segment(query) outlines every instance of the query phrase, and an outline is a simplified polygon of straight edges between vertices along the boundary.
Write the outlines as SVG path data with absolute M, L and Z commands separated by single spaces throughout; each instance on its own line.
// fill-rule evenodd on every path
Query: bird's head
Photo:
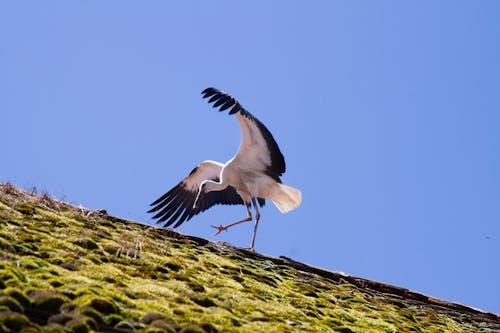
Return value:
M 203 193 L 207 193 L 213 190 L 213 186 L 215 183 L 214 181 L 210 180 L 205 180 L 200 184 L 198 193 L 200 194 Z

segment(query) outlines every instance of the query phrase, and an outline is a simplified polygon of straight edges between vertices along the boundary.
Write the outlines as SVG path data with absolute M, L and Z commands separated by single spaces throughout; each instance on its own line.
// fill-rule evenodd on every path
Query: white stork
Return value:
M 269 130 L 255 117 L 241 106 L 238 101 L 226 93 L 213 88 L 207 88 L 202 93 L 204 98 L 212 97 L 207 102 L 214 103 L 213 107 L 220 107 L 220 112 L 229 109 L 229 114 L 235 114 L 241 129 L 242 135 L 241 143 L 237 154 L 225 164 L 208 160 L 203 162 L 192 170 L 189 175 L 170 190 L 151 204 L 152 208 L 149 212 L 156 212 L 153 218 L 158 219 L 157 223 L 164 223 L 165 227 L 174 224 L 174 229 L 185 221 L 217 204 L 245 204 L 247 217 L 227 225 L 211 226 L 217 229 L 214 236 L 236 224 L 252 221 L 251 204 L 255 210 L 255 221 L 250 250 L 254 250 L 255 237 L 260 217 L 258 205 L 264 206 L 266 198 L 271 200 L 282 214 L 298 207 L 301 201 L 301 191 L 281 183 L 280 177 L 285 171 L 285 163 L 284 158 L 277 144 Z

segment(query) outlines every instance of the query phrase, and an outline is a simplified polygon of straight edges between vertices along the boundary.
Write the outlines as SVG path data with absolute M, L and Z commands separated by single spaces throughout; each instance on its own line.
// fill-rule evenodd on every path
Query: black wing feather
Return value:
M 183 222 L 188 221 L 194 216 L 218 204 L 233 205 L 244 204 L 242 199 L 237 192 L 232 186 L 228 186 L 224 191 L 214 191 L 200 195 L 196 208 L 192 207 L 197 193 L 185 189 L 182 182 L 165 194 L 151 204 L 154 207 L 148 211 L 150 213 L 160 211 L 152 218 L 157 219 L 157 223 L 167 227 L 173 224 L 173 228 L 180 226 Z M 262 208 L 265 204 L 265 199 L 258 197 L 258 203 Z
M 158 219 L 157 223 L 164 223 L 165 227 L 174 224 L 174 228 L 178 227 L 185 221 L 217 204 L 224 204 L 229 205 L 244 204 L 242 199 L 234 188 L 229 185 L 224 191 L 213 191 L 205 194 L 201 194 L 196 207 L 193 206 L 197 193 L 184 187 L 183 181 L 180 183 L 151 204 L 152 208 L 147 212 L 152 213 L 156 213 L 152 219 Z
M 226 102 L 221 106 L 220 111 L 223 111 L 234 105 L 235 101 L 235 100 L 236 99 L 232 98 Z
M 230 114 L 240 113 L 243 116 L 255 122 L 255 123 L 261 132 L 266 142 L 269 151 L 271 155 L 271 166 L 266 171 L 268 175 L 277 181 L 281 182 L 279 177 L 285 172 L 286 168 L 284 157 L 272 135 L 265 125 L 244 108 L 241 105 L 237 100 L 226 93 L 212 87 L 205 89 L 202 93 L 204 98 L 212 96 L 207 102 L 211 103 L 215 102 L 213 106 L 215 108 L 220 107 L 219 111 L 223 111 L 233 106 L 229 113 Z
M 230 116 L 232 114 L 234 114 L 238 112 L 242 109 L 241 105 L 236 101 L 236 103 L 229 112 Z
M 214 107 L 218 107 L 225 103 L 232 98 L 228 95 L 222 95 L 222 96 L 218 98 L 218 99 L 213 106 Z M 222 108 L 219 110 L 222 111 Z
M 202 94 L 204 94 L 203 98 L 206 98 L 215 94 L 219 92 L 217 89 L 213 88 L 208 88 L 204 90 L 203 90 Z
M 211 103 L 219 99 L 221 96 L 219 93 L 216 93 L 214 96 L 209 99 L 210 102 L 211 100 L 210 104 Z

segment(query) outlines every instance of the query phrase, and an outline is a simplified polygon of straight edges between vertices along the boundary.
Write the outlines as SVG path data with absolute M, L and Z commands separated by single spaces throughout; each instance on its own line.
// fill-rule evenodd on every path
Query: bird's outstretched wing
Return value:
M 195 209 L 193 205 L 201 183 L 205 180 L 209 180 L 218 181 L 223 164 L 212 161 L 205 161 L 191 171 L 191 173 L 174 187 L 151 204 L 152 208 L 148 213 L 156 213 L 153 217 L 159 223 L 165 222 L 164 226 L 169 226 L 175 222 L 174 228 L 179 226 L 185 221 L 217 204 L 227 204 L 231 205 L 240 204 L 244 204 L 242 199 L 233 187 L 229 186 L 224 190 L 205 193 L 201 193 Z
M 284 173 L 286 168 L 284 158 L 277 144 L 269 130 L 260 121 L 244 108 L 241 105 L 237 100 L 226 93 L 214 88 L 207 88 L 202 93 L 204 98 L 209 98 L 208 103 L 214 103 L 212 107 L 220 107 L 219 111 L 223 111 L 229 109 L 229 114 L 236 114 L 242 133 L 242 140 L 238 152 L 233 160 L 250 169 L 264 171 L 271 177 L 277 181 L 281 182 L 279 177 Z

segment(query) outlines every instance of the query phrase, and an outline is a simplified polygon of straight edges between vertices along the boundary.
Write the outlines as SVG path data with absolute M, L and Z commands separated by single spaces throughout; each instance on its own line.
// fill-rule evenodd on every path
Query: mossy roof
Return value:
M 223 243 L 214 243 L 203 239 L 110 216 L 104 211 L 93 211 L 58 201 L 45 194 L 41 196 L 5 183 L 0 186 L 0 332 L 203 332 L 500 332 L 500 316 L 436 299 L 401 288 L 310 266 L 283 257 L 278 258 L 261 255 Z

